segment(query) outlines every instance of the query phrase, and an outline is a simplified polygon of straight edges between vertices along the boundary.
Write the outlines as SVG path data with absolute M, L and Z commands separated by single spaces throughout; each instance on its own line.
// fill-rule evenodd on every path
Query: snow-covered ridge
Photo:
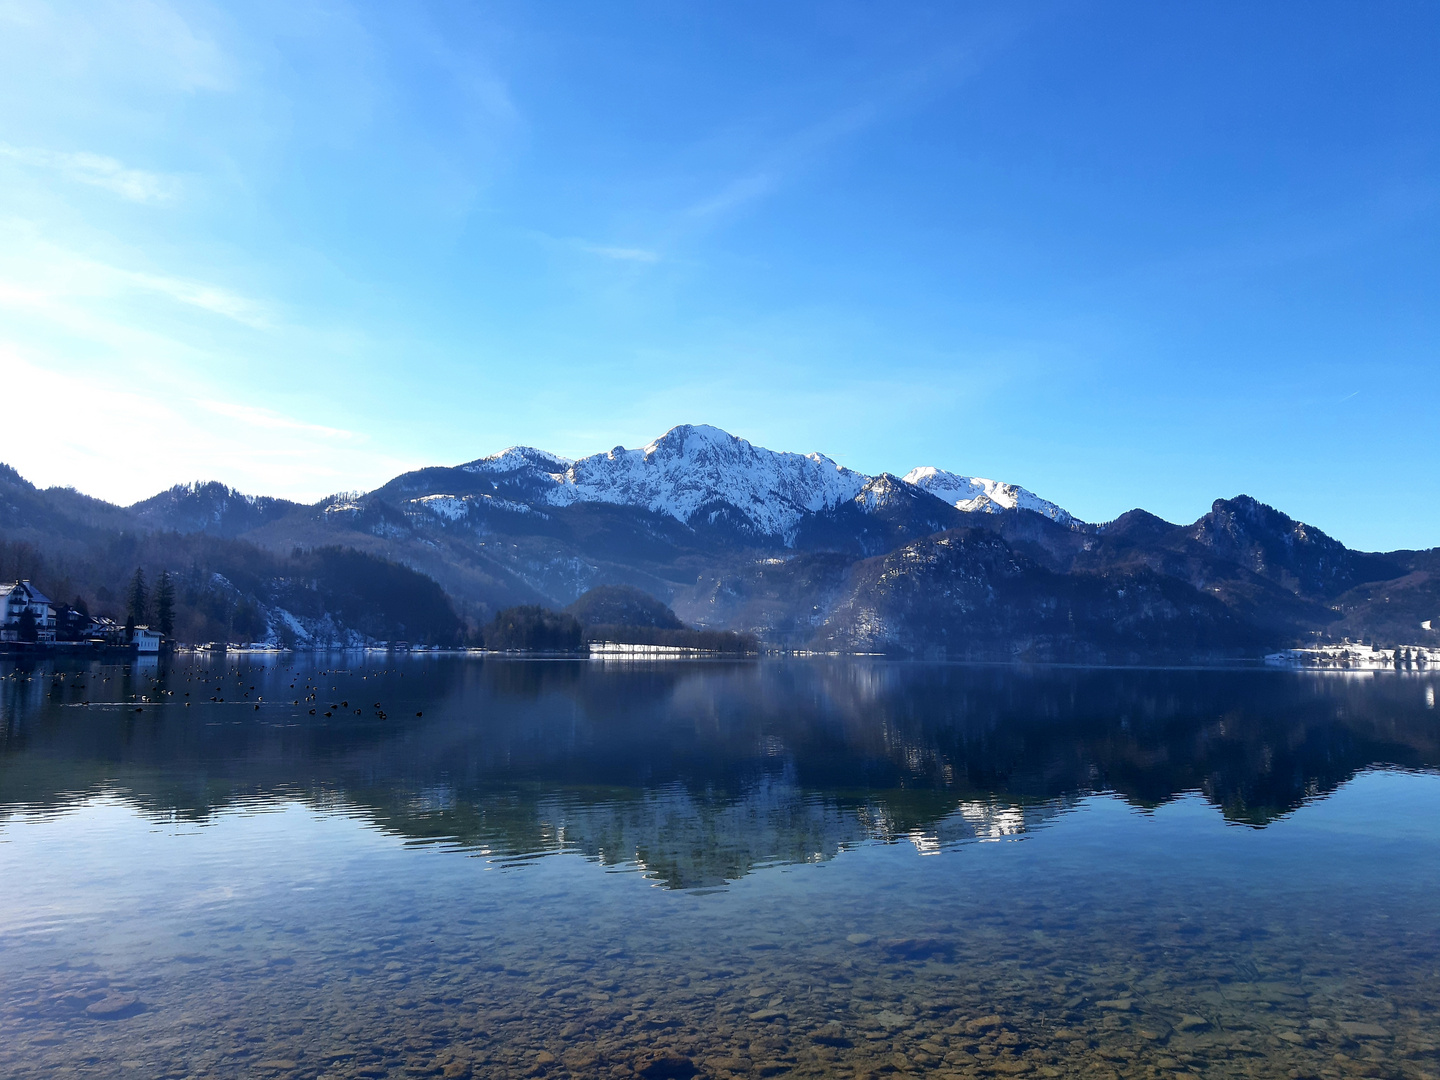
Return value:
M 703 505 L 725 502 L 740 510 L 760 534 L 789 536 L 804 515 L 829 508 L 856 496 L 869 479 L 817 453 L 807 455 L 769 451 L 709 425 L 681 425 L 639 450 L 620 448 L 574 461 L 547 500 L 554 505 L 595 502 L 640 506 L 687 522 Z
M 1016 485 L 957 475 L 929 467 L 916 469 L 899 480 L 885 473 L 872 477 L 847 469 L 824 455 L 770 451 L 709 425 L 680 425 L 641 449 L 614 448 L 610 451 L 573 460 L 530 447 L 516 446 L 459 467 L 465 471 L 493 476 L 510 491 L 534 505 L 566 506 L 578 503 L 602 503 L 641 507 L 688 523 L 705 507 L 713 519 L 718 503 L 736 507 L 758 534 L 791 539 L 803 517 L 853 500 L 862 511 L 872 512 L 892 498 L 899 483 L 923 490 L 964 511 L 993 513 L 1018 507 L 1036 511 L 1064 525 L 1076 524 L 1070 513 Z M 437 494 L 416 501 L 442 517 L 463 512 L 454 497 Z
M 475 460 L 460 467 L 463 471 L 491 474 L 503 474 L 520 472 L 549 478 L 560 483 L 568 467 L 573 463 L 570 459 L 531 447 L 513 446 L 493 455 Z
M 1076 524 L 1076 520 L 1068 511 L 1022 487 L 985 478 L 963 476 L 929 466 L 914 469 L 903 477 L 903 481 L 920 488 L 965 512 L 995 513 L 1016 508 L 1035 511 L 1065 526 Z

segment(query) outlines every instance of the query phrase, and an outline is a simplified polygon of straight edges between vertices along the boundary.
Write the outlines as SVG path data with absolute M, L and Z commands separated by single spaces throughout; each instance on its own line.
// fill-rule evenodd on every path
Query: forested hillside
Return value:
M 29 579 L 51 599 L 118 622 L 159 623 L 167 612 L 175 637 L 186 642 L 270 640 L 286 644 L 362 644 L 369 640 L 408 640 L 421 643 L 454 644 L 463 640 L 464 631 L 447 596 L 431 578 L 397 563 L 346 547 L 328 546 L 277 553 L 244 541 L 204 533 L 127 527 L 124 519 L 71 492 L 39 492 L 7 468 L 0 472 L 0 580 Z M 168 588 L 169 602 L 160 601 Z

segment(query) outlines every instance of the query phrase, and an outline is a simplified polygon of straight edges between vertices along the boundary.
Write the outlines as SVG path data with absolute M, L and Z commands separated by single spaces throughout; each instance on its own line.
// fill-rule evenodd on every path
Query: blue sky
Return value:
M 678 422 L 709 422 L 775 449 L 824 452 L 866 473 L 928 465 L 1020 483 L 1093 521 L 1139 506 L 1188 522 L 1218 497 L 1248 492 L 1363 548 L 1440 545 L 1440 8 L 1432 4 L 723 4 L 148 2 L 0 0 L 0 367 L 29 405 L 0 427 L 0 455 L 30 478 L 128 502 L 181 480 L 216 477 L 249 491 L 308 498 L 374 486 L 409 466 L 463 461 L 520 442 L 574 456 L 648 441 Z

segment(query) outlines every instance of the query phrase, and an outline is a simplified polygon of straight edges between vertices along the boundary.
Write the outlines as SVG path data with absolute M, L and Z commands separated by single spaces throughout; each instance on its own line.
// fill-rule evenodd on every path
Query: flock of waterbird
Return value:
M 197 691 L 185 690 L 178 692 L 163 685 L 166 680 L 162 676 L 142 673 L 149 682 L 149 693 L 135 693 L 128 695 L 136 713 L 143 713 L 146 705 L 163 704 L 169 699 L 188 708 L 213 685 L 208 701 L 212 703 L 226 703 L 226 692 L 231 693 L 231 704 L 250 703 L 257 712 L 264 701 L 263 695 L 249 696 L 257 690 L 255 683 L 246 684 L 257 668 L 239 666 L 218 673 L 189 668 L 185 678 L 186 683 L 203 687 Z M 373 676 L 393 674 L 391 668 L 360 673 L 345 669 L 319 669 L 311 675 L 294 668 L 284 668 L 292 674 L 288 689 L 294 691 L 303 682 L 303 700 L 299 696 L 288 702 L 292 707 L 317 703 L 308 709 L 308 715 L 313 716 L 323 707 L 325 717 L 330 718 L 341 710 L 351 711 L 351 704 L 347 697 L 319 705 L 323 684 L 319 681 L 328 677 L 352 678 L 358 674 L 362 682 Z M 96 683 L 103 685 L 120 676 L 93 671 L 56 672 L 50 675 L 52 688 L 82 690 Z M 17 670 L 4 677 L 9 681 L 28 682 L 37 676 Z M 383 720 L 390 718 L 381 701 L 375 701 L 373 707 L 376 718 Z M 330 685 L 330 693 L 341 693 L 339 685 Z M 353 708 L 355 716 L 364 716 L 364 708 Z M 87 698 L 77 703 L 88 708 L 92 702 Z M 397 672 L 399 678 L 404 678 L 405 672 Z M 416 717 L 424 716 L 422 711 L 416 711 Z M 96 702 L 102 705 L 114 704 L 109 702 Z

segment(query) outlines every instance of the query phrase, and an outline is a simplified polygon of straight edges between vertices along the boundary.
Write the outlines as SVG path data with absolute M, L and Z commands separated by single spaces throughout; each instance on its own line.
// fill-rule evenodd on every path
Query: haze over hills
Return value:
M 0 534 L 65 559 L 102 547 L 113 553 L 118 537 L 160 561 L 161 536 L 196 569 L 204 561 L 188 537 L 205 539 L 212 559 L 229 544 L 287 559 L 316 549 L 352 549 L 433 577 L 472 626 L 513 603 L 563 608 L 597 585 L 632 585 L 659 599 L 691 626 L 748 631 L 776 645 L 953 657 L 1111 660 L 1249 655 L 1330 634 L 1420 641 L 1440 624 L 1440 551 L 1363 554 L 1246 496 L 1219 501 L 1193 525 L 1173 525 L 1138 509 L 1104 525 L 1087 523 L 1021 486 L 922 466 L 900 476 L 857 474 L 823 455 L 772 452 L 712 427 L 684 425 L 640 449 L 617 448 L 574 461 L 530 447 L 515 447 L 464 464 L 411 471 L 368 493 L 335 496 L 310 506 L 241 494 L 219 483 L 181 485 L 127 508 L 116 507 L 65 489 L 36 490 L 12 472 L 0 479 Z M 253 585 L 246 594 L 270 636 L 304 638 L 312 631 L 289 610 L 279 590 Z

